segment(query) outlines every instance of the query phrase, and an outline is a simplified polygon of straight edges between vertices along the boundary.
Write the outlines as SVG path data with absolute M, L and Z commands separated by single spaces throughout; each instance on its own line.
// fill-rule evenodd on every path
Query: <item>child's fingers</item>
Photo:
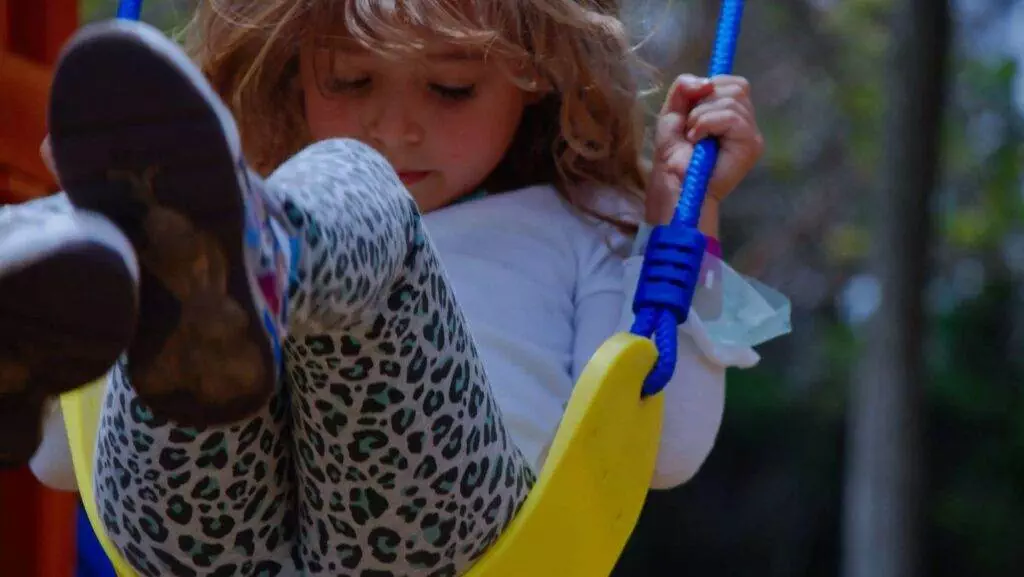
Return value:
M 685 135 L 688 129 L 687 123 L 688 119 L 687 114 L 670 111 L 659 116 L 655 125 L 655 129 L 654 140 L 656 148 L 656 152 L 663 156 L 667 154 L 666 148 L 671 146 L 675 142 L 681 139 L 685 139 Z
M 738 85 L 731 85 L 716 86 L 715 90 L 709 95 L 703 98 L 698 104 L 713 102 L 718 100 L 729 99 L 739 102 L 753 109 L 753 103 L 749 91 Z
M 749 85 L 744 78 L 734 79 L 725 76 L 726 80 L 716 80 L 715 89 L 712 93 L 701 100 L 689 113 L 694 114 L 698 113 L 704 108 L 715 105 L 715 103 L 722 101 L 729 101 L 731 106 L 737 105 L 748 111 L 752 117 L 754 108 L 750 93 Z
M 703 103 L 694 108 L 687 117 L 686 128 L 688 131 L 693 129 L 700 118 L 712 112 L 727 110 L 734 113 L 748 123 L 752 125 L 756 125 L 755 113 L 752 106 L 740 99 L 736 99 L 729 97 Z
M 740 113 L 727 108 L 709 111 L 694 118 L 692 125 L 687 132 L 685 137 L 692 142 L 696 142 L 710 136 L 726 139 L 738 142 L 745 141 L 756 142 L 758 135 L 756 126 Z
M 698 102 L 714 93 L 716 85 L 708 79 L 689 74 L 683 74 L 676 78 L 669 90 L 661 111 L 662 114 L 673 112 L 686 113 L 695 106 Z
M 722 89 L 728 87 L 734 88 L 744 94 L 749 95 L 751 91 L 751 86 L 749 80 L 744 77 L 731 75 L 721 75 L 710 78 L 710 81 L 715 85 L 717 89 Z
M 752 111 L 753 105 L 750 96 L 750 84 L 745 78 L 732 76 L 718 76 L 710 79 L 698 77 L 691 75 L 680 75 L 672 85 L 661 112 L 663 114 L 674 112 L 685 114 L 690 114 L 702 105 L 724 99 L 733 99 Z

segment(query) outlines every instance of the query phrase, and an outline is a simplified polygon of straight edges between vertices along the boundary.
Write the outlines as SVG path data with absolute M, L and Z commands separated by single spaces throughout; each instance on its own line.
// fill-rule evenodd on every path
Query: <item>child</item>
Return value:
M 641 126 L 627 44 L 610 7 L 567 0 L 221 2 L 201 2 L 191 28 L 196 69 L 174 45 L 147 26 L 125 22 L 93 25 L 74 37 L 55 74 L 50 118 L 54 166 L 67 195 L 8 210 L 0 245 L 0 304 L 5 322 L 20 336 L 4 335 L 1 350 L 42 350 L 0 373 L 0 406 L 23 415 L 39 415 L 46 398 L 97 377 L 113 364 L 98 438 L 95 495 L 108 535 L 142 575 L 460 575 L 493 543 L 524 501 L 576 378 L 598 345 L 627 322 L 632 279 L 624 274 L 628 243 L 644 210 L 649 223 L 668 221 L 693 142 L 710 134 L 722 137 L 722 149 L 701 227 L 714 236 L 717 205 L 754 165 L 762 147 L 744 80 L 679 78 L 659 117 L 651 176 L 640 165 Z M 747 346 L 728 350 L 686 323 L 675 377 L 665 391 L 668 410 L 654 486 L 675 486 L 691 476 L 709 452 L 722 414 L 725 364 L 752 365 L 757 357 Z M 39 441 L 26 417 L 0 439 L 9 454 L 25 456 Z M 86 294 L 69 283 L 80 273 L 94 290 Z

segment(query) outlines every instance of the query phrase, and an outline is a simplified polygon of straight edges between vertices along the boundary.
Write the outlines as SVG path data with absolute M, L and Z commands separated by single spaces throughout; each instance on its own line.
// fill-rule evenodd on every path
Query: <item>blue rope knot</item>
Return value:
M 631 332 L 644 337 L 653 337 L 658 351 L 658 357 L 655 365 L 643 384 L 642 396 L 655 395 L 664 388 L 673 375 L 676 359 L 678 326 L 686 322 L 693 296 L 699 277 L 701 264 L 707 242 L 705 237 L 695 228 L 672 226 L 664 226 L 653 229 L 647 248 L 633 305 L 635 319 Z
M 654 340 L 658 351 L 658 357 L 654 367 L 646 378 L 641 391 L 643 397 L 659 393 L 673 376 L 676 363 L 678 325 L 685 323 L 699 279 L 700 269 L 707 242 L 705 237 L 698 230 L 700 212 L 719 151 L 718 139 L 708 138 L 697 143 L 684 180 L 679 203 L 671 224 L 654 228 L 647 246 L 633 305 L 635 320 L 630 332 Z M 731 74 L 742 20 L 744 0 L 723 0 L 711 60 L 709 77 Z

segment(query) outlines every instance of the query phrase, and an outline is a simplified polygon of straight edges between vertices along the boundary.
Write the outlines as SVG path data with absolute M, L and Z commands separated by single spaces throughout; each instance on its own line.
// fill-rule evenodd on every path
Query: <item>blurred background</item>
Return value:
M 720 575 L 769 577 L 1024 576 L 1024 196 L 1024 125 L 1020 114 L 1024 103 L 1024 1 L 1006 0 L 806 0 L 749 1 L 735 71 L 751 80 L 768 151 L 759 167 L 723 207 L 723 241 L 727 259 L 738 270 L 782 291 L 793 301 L 793 334 L 763 346 L 760 367 L 730 374 L 725 422 L 715 452 L 695 480 L 678 490 L 653 494 L 616 576 Z M 709 0 L 625 0 L 624 15 L 646 58 L 667 76 L 705 70 L 720 2 Z M 187 18 L 189 1 L 147 1 L 144 19 L 174 31 Z M 8 166 L 0 192 L 18 198 L 48 184 Z M 112 16 L 114 0 L 83 0 L 77 8 L 80 22 Z M 35 3 L 54 0 L 0 0 L 0 6 Z

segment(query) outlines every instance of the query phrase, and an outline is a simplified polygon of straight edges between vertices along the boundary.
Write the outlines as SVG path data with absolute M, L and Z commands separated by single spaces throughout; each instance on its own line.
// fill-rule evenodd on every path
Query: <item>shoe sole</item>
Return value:
M 56 396 L 99 379 L 111 368 L 132 338 L 136 319 L 134 279 L 121 254 L 101 242 L 81 241 L 66 245 L 12 273 L 0 277 L 0 468 L 20 466 L 29 460 L 41 441 L 43 403 L 47 397 Z
M 174 43 L 144 24 L 112 21 L 86 27 L 70 41 L 55 70 L 49 116 L 53 152 L 57 172 L 73 204 L 106 215 L 123 229 L 138 253 L 141 269 L 138 331 L 128 350 L 128 375 L 137 394 L 153 411 L 182 424 L 200 426 L 233 423 L 260 409 L 273 391 L 276 376 L 274 352 L 257 305 L 258 288 L 248 273 L 245 248 L 247 184 L 236 123 L 209 85 Z

